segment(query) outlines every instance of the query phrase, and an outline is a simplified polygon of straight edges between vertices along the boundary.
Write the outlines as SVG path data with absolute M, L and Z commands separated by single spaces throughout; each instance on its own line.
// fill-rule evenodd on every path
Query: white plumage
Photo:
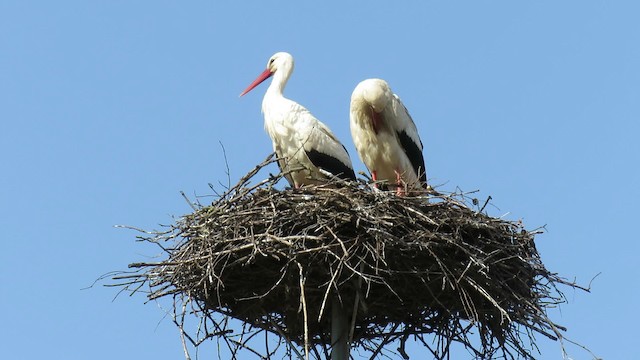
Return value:
M 265 128 L 273 143 L 273 148 L 279 159 L 278 163 L 282 171 L 286 173 L 290 172 L 286 177 L 290 184 L 296 188 L 306 184 L 313 184 L 327 178 L 326 173 L 345 179 L 355 179 L 355 175 L 350 158 L 345 148 L 338 140 L 328 127 L 313 116 L 307 109 L 295 102 L 283 96 L 283 90 L 294 68 L 293 56 L 284 52 L 278 52 L 269 59 L 266 70 L 239 95 L 243 96 L 272 75 L 273 79 L 263 98 L 262 107 L 265 123 Z
M 397 95 L 393 94 L 387 83 L 380 79 L 367 79 L 357 85 L 352 94 L 350 108 L 350 127 L 354 143 L 360 157 L 371 173 L 373 180 L 397 185 L 398 194 L 404 193 L 404 188 L 417 189 L 426 187 L 426 172 L 423 154 L 423 147 L 415 124 Z

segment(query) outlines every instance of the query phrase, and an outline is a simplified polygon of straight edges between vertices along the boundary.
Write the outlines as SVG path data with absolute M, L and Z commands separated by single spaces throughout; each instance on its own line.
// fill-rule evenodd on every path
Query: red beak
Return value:
M 378 133 L 381 128 L 384 121 L 382 114 L 378 113 L 371 106 L 371 120 L 373 129 L 375 134 L 379 134 Z
M 244 95 L 250 91 L 264 81 L 273 75 L 273 73 L 268 68 L 263 72 L 240 94 L 240 97 Z

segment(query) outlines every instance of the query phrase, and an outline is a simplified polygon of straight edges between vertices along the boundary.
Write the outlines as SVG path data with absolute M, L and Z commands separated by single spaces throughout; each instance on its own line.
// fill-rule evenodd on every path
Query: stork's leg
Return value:
M 401 174 L 396 170 L 394 170 L 394 171 L 396 175 L 396 179 L 397 191 L 396 189 L 397 196 L 401 196 L 405 195 L 405 191 L 403 182 L 401 176 Z
M 377 173 L 376 171 L 372 171 L 372 179 L 374 183 L 373 184 L 374 188 L 378 189 L 377 180 L 378 180 L 377 177 Z

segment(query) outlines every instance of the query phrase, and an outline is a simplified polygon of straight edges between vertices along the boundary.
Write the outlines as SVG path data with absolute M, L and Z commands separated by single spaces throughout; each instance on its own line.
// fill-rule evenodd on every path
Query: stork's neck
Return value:
M 269 93 L 276 94 L 282 96 L 285 87 L 293 70 L 292 67 L 287 66 L 277 70 L 273 75 L 272 81 L 267 91 L 267 95 Z
M 273 106 L 277 103 L 284 99 L 283 92 L 289 78 L 291 74 L 291 71 L 276 71 L 272 77 L 271 83 L 267 90 L 263 99 L 262 108 L 264 114 L 268 107 Z

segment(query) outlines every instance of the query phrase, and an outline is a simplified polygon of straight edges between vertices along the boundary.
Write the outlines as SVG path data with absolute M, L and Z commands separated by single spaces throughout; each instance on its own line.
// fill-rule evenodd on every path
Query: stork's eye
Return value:
M 275 60 L 275 58 L 271 58 L 269 61 L 269 65 L 273 64 L 273 63 Z

